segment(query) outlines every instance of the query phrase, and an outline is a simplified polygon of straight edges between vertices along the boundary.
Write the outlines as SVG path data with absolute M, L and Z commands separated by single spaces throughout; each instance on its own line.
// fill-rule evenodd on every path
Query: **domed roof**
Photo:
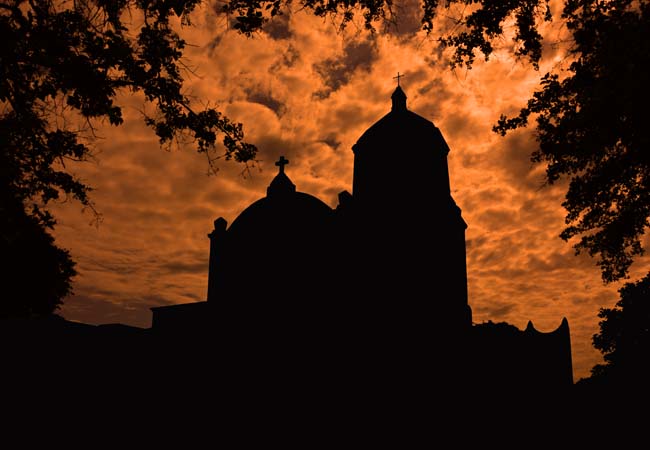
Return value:
M 253 233 L 257 230 L 261 231 L 289 225 L 293 228 L 299 226 L 313 226 L 320 227 L 330 219 L 333 211 L 328 205 L 314 196 L 301 192 L 294 192 L 291 196 L 276 198 L 267 196 L 256 201 L 248 207 L 234 220 L 229 229 L 230 235 Z M 253 239 L 254 234 L 250 234 Z
M 357 151 L 359 148 L 370 147 L 390 141 L 398 141 L 402 142 L 407 141 L 418 142 L 433 141 L 441 147 L 445 153 L 449 152 L 448 147 L 438 128 L 432 122 L 406 108 L 406 95 L 399 85 L 391 96 L 392 102 L 392 110 L 364 132 L 353 147 L 353 151 Z
M 267 196 L 256 201 L 246 208 L 223 234 L 223 238 L 215 247 L 220 285 L 220 295 L 229 299 L 239 299 L 236 303 L 250 314 L 255 311 L 262 325 L 270 317 L 275 318 L 269 323 L 286 325 L 307 299 L 312 300 L 325 296 L 328 289 L 323 282 L 322 275 L 333 267 L 334 211 L 326 204 L 314 196 L 296 191 L 295 186 L 284 172 L 284 166 L 289 162 L 282 157 L 276 164 L 281 169 L 267 189 Z M 223 228 L 223 221 L 214 226 Z M 278 284 L 282 285 L 281 291 L 276 291 Z M 254 308 L 246 309 L 254 303 Z
M 282 230 L 283 235 L 293 231 L 302 233 L 308 230 L 315 231 L 321 229 L 329 224 L 333 211 L 329 206 L 319 199 L 306 193 L 296 191 L 295 186 L 284 172 L 284 165 L 289 162 L 282 157 L 276 165 L 280 166 L 280 170 L 267 189 L 267 196 L 256 201 L 248 207 L 234 220 L 229 229 L 229 233 L 236 238 L 237 236 L 254 238 L 261 235 L 268 235 Z

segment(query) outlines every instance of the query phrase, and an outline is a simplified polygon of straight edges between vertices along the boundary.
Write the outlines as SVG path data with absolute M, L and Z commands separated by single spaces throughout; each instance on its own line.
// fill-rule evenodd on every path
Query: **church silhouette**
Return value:
M 318 358 L 332 366 L 417 374 L 421 378 L 471 385 L 478 391 L 486 388 L 539 390 L 569 387 L 573 382 L 569 326 L 566 317 L 555 331 L 546 334 L 536 330 L 530 321 L 525 331 L 504 323 L 473 324 L 468 300 L 465 231 L 467 226 L 451 194 L 447 158 L 449 148 L 439 129 L 430 121 L 410 111 L 399 83 L 392 95 L 392 110 L 364 132 L 352 149 L 354 153 L 353 192 L 341 191 L 335 210 L 312 195 L 298 191 L 287 174 L 289 161 L 283 156 L 276 162 L 278 173 L 267 188 L 266 196 L 249 205 L 229 226 L 224 218 L 215 219 L 211 239 L 207 301 L 152 308 L 151 337 L 163 340 L 196 337 L 196 342 L 216 342 L 238 354 L 273 355 L 293 361 Z M 394 165 L 395 158 L 408 162 L 408 171 Z

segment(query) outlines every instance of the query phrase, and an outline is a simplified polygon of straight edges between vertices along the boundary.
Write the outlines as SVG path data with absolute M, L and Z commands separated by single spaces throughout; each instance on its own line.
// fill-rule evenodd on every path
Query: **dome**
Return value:
M 222 281 L 222 294 L 227 298 L 246 298 L 241 307 L 254 302 L 259 313 L 272 311 L 260 306 L 260 302 L 269 301 L 269 308 L 279 307 L 280 296 L 269 298 L 268 294 L 278 283 L 282 283 L 281 303 L 295 305 L 307 298 L 313 299 L 327 292 L 327 287 L 323 286 L 322 275 L 332 267 L 334 210 L 313 195 L 295 191 L 295 186 L 284 172 L 284 165 L 288 163 L 283 157 L 277 164 L 281 169 L 267 189 L 267 196 L 256 201 L 249 206 L 235 219 L 226 232 L 220 257 L 219 276 Z
M 314 196 L 300 192 L 293 192 L 289 195 L 278 198 L 267 196 L 256 201 L 243 211 L 230 226 L 229 233 L 233 238 L 250 236 L 253 240 L 257 236 L 268 234 L 270 230 L 277 231 L 280 227 L 284 230 L 283 235 L 291 230 L 298 229 L 302 230 L 322 228 L 331 218 L 333 210 L 326 204 Z
M 384 146 L 390 143 L 399 143 L 402 147 L 404 144 L 425 142 L 433 144 L 437 148 L 441 148 L 444 154 L 448 153 L 449 149 L 439 130 L 432 122 L 406 108 L 406 96 L 399 85 L 392 95 L 392 110 L 364 132 L 353 147 L 355 153 L 362 148 Z
M 387 206 L 394 211 L 408 211 L 411 215 L 419 211 L 424 211 L 421 206 L 433 203 L 445 204 L 450 195 L 447 159 L 449 148 L 440 131 L 432 122 L 408 110 L 404 91 L 398 86 L 391 97 L 392 103 L 392 110 L 364 132 L 353 147 L 354 161 L 353 194 L 357 204 L 374 211 L 377 215 L 385 214 Z
M 298 237 L 323 229 L 329 226 L 333 210 L 323 202 L 314 196 L 297 191 L 295 186 L 284 172 L 284 167 L 290 162 L 282 156 L 276 164 L 279 168 L 279 172 L 267 188 L 267 196 L 256 201 L 243 211 L 232 224 L 229 231 L 233 239 L 266 236 L 270 237 L 282 235 L 287 239 L 294 240 Z

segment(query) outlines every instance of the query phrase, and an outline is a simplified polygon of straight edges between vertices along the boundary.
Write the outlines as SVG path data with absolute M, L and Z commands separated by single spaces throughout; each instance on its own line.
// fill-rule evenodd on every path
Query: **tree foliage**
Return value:
M 650 365 L 650 273 L 641 280 L 635 283 L 628 283 L 619 290 L 620 299 L 614 308 L 601 308 L 599 315 L 602 320 L 599 324 L 600 329 L 599 333 L 593 336 L 594 347 L 603 353 L 606 364 L 595 366 L 592 370 L 593 377 L 597 380 L 605 379 L 619 383 L 623 382 L 627 383 L 637 381 L 647 382 L 648 372 Z
M 0 317 L 27 317 L 49 315 L 61 305 L 63 298 L 71 292 L 71 278 L 75 275 L 74 264 L 68 252 L 54 245 L 54 239 L 39 222 L 36 216 L 27 214 L 22 203 L 16 199 L 6 197 L 7 191 L 3 191 L 0 210 L 2 228 L 0 236 L 0 252 L 3 262 L 3 268 L 0 274 L 2 293 L 0 307 Z
M 121 107 L 115 103 L 119 91 L 143 92 L 146 100 L 156 106 L 156 115 L 144 118 L 164 144 L 169 142 L 181 133 L 187 132 L 195 139 L 199 151 L 208 152 L 217 141 L 217 134 L 222 133 L 225 156 L 241 162 L 250 161 L 255 155 L 257 148 L 244 142 L 241 124 L 233 123 L 215 109 L 194 110 L 191 99 L 183 94 L 182 57 L 185 43 L 170 24 L 171 16 L 179 16 L 186 22 L 199 0 L 156 1 L 144 0 L 87 0 L 83 1 L 16 0 L 0 5 L 0 34 L 3 44 L 0 50 L 0 101 L 4 107 L 0 120 L 0 135 L 2 146 L 2 182 L 22 200 L 39 200 L 42 205 L 57 198 L 62 191 L 88 205 L 88 187 L 65 170 L 65 160 L 82 160 L 90 154 L 89 148 L 76 129 L 57 122 L 62 111 L 72 112 L 84 119 L 105 119 L 115 126 L 123 122 Z M 143 15 L 142 24 L 135 30 L 123 22 L 125 15 L 138 12 Z M 47 225 L 49 217 L 34 211 Z
M 643 253 L 640 239 L 647 227 L 650 214 L 650 167 L 648 121 L 650 49 L 650 2 L 616 1 L 567 1 L 562 15 L 573 37 L 570 53 L 573 60 L 568 69 L 568 74 L 548 73 L 542 77 L 541 89 L 536 92 L 517 117 L 500 119 L 495 129 L 501 133 L 526 125 L 531 116 L 535 117 L 539 147 L 532 155 L 533 161 L 547 163 L 547 181 L 551 183 L 568 176 L 570 182 L 563 205 L 568 212 L 566 219 L 567 226 L 560 236 L 566 240 L 580 236 L 576 249 L 597 257 L 604 281 L 609 282 L 626 277 L 634 257 Z
M 92 206 L 89 196 L 90 187 L 67 170 L 66 162 L 86 160 L 92 154 L 88 138 L 92 133 L 92 121 L 105 120 L 116 126 L 123 123 L 121 106 L 116 103 L 117 95 L 122 91 L 143 93 L 146 101 L 154 106 L 155 113 L 145 118 L 145 122 L 154 130 L 163 145 L 182 135 L 189 135 L 196 143 L 198 151 L 214 156 L 214 147 L 221 134 L 224 158 L 246 163 L 254 159 L 257 148 L 245 142 L 241 124 L 234 123 L 213 108 L 197 110 L 189 97 L 183 93 L 183 65 L 181 60 L 185 46 L 173 23 L 177 16 L 186 25 L 199 0 L 10 0 L 0 3 L 0 154 L 0 189 L 3 193 L 0 222 L 2 244 L 12 248 L 11 252 L 3 253 L 4 263 L 11 265 L 10 255 L 19 249 L 11 247 L 22 241 L 13 239 L 13 226 L 7 211 L 17 212 L 15 204 L 22 205 L 36 239 L 50 242 L 54 252 L 59 251 L 45 236 L 56 222 L 46 206 L 62 196 L 75 198 L 85 206 Z M 59 298 L 69 290 L 65 288 L 50 292 Z M 73 272 L 61 269 L 60 275 L 68 280 Z M 42 299 L 46 304 L 57 305 L 57 299 Z M 128 17 L 140 17 L 128 23 Z
M 586 251 L 596 257 L 605 283 L 627 277 L 629 268 L 635 257 L 643 253 L 641 242 L 650 214 L 650 189 L 647 120 L 648 116 L 650 52 L 650 2 L 643 0 L 563 0 L 559 16 L 554 17 L 548 0 L 425 0 L 421 2 L 422 31 L 434 33 L 434 19 L 442 14 L 454 17 L 454 26 L 438 38 L 442 45 L 451 49 L 450 65 L 470 68 L 479 55 L 488 60 L 497 44 L 511 38 L 514 56 L 525 59 L 537 70 L 546 47 L 540 28 L 545 21 L 561 20 L 570 34 L 566 57 L 570 64 L 565 72 L 558 68 L 541 76 L 539 88 L 517 116 L 500 118 L 494 130 L 502 135 L 535 121 L 538 147 L 532 155 L 533 162 L 547 164 L 546 181 L 550 184 L 566 178 L 570 184 L 563 205 L 567 209 L 566 227 L 561 236 L 565 241 L 577 237 L 576 252 Z M 320 17 L 336 16 L 343 28 L 353 19 L 355 10 L 363 16 L 366 28 L 374 31 L 377 23 L 398 21 L 395 1 L 363 0 L 233 1 L 226 3 L 225 10 L 235 16 L 236 28 L 248 35 L 259 29 L 265 21 L 282 12 L 281 5 L 296 4 Z
M 497 38 L 501 38 L 510 18 L 515 21 L 516 34 L 511 38 L 516 47 L 515 55 L 519 57 L 524 56 L 536 67 L 542 55 L 542 37 L 538 30 L 538 26 L 541 21 L 550 21 L 552 17 L 549 6 L 549 0 L 504 0 L 500 1 L 478 0 L 425 0 L 420 3 L 422 8 L 421 21 L 422 29 L 428 33 L 435 31 L 434 21 L 442 8 L 448 10 L 458 7 L 462 8 L 462 13 L 456 18 L 454 31 L 438 38 L 443 45 L 454 49 L 451 66 L 464 65 L 471 68 L 478 51 L 488 58 L 493 50 L 493 41 Z M 264 24 L 275 16 L 283 13 L 283 8 L 298 3 L 300 10 L 307 10 L 317 16 L 337 19 L 341 29 L 345 28 L 355 17 L 356 12 L 362 16 L 364 27 L 374 33 L 379 22 L 387 26 L 399 24 L 399 1 L 387 0 L 263 0 L 256 1 L 242 0 L 230 0 L 223 5 L 223 11 L 234 16 L 234 28 L 249 36 L 261 29 Z

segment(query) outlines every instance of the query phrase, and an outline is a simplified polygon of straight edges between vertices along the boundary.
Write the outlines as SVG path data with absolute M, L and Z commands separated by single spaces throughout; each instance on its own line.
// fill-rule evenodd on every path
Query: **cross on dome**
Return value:
M 267 196 L 271 196 L 274 197 L 279 195 L 282 196 L 296 192 L 296 187 L 291 181 L 285 173 L 284 168 L 290 161 L 283 156 L 280 156 L 279 160 L 274 164 L 279 167 L 279 171 L 267 189 Z
M 280 158 L 276 163 L 275 161 L 275 165 L 279 167 L 279 173 L 284 173 L 284 166 L 288 164 L 289 164 L 289 160 L 285 159 L 285 157 L 284 156 L 280 156 Z
M 397 83 L 399 87 L 400 85 L 400 78 L 401 78 L 405 76 L 404 74 L 400 74 L 398 70 L 397 76 L 395 77 L 393 77 L 393 79 L 397 79 Z

